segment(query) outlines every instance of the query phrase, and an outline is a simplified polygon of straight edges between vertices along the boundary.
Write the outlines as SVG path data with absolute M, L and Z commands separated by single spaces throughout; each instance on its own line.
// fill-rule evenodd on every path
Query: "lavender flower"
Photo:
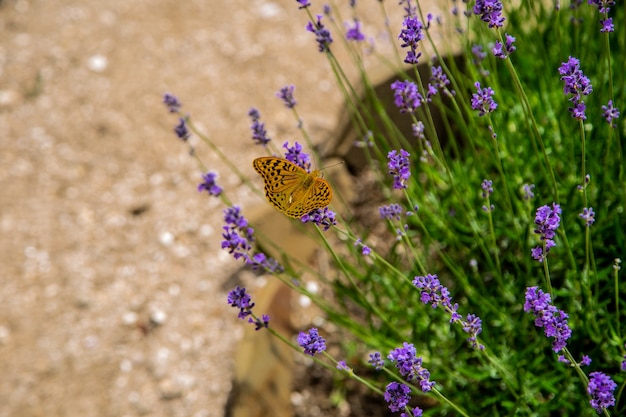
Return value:
M 283 273 L 284 269 L 276 260 L 272 258 L 268 258 L 264 253 L 259 252 L 252 256 L 247 263 L 251 266 L 253 270 L 257 270 L 262 268 L 269 272 L 274 273 Z
M 613 101 L 609 100 L 606 106 L 604 105 L 601 106 L 603 112 L 603 116 L 611 127 L 614 128 L 616 127 L 614 120 L 619 118 L 620 114 L 619 109 L 613 106 Z
M 361 252 L 363 256 L 367 256 L 371 253 L 371 249 L 367 246 L 363 244 L 361 239 L 360 238 L 355 241 L 354 246 L 359 246 L 362 248 Z
M 420 298 L 423 304 L 431 304 L 432 308 L 436 308 L 440 304 L 452 312 L 456 312 L 458 308 L 458 304 L 452 304 L 452 300 L 450 296 L 449 291 L 445 286 L 441 285 L 436 275 L 430 274 L 423 276 L 416 276 L 413 281 L 413 283 L 417 288 L 422 290 Z M 457 313 L 455 318 L 461 318 Z
M 417 64 L 422 52 L 416 53 L 418 42 L 423 39 L 423 35 L 422 31 L 424 27 L 417 17 L 411 15 L 404 18 L 402 25 L 403 27 L 399 36 L 399 38 L 402 42 L 401 47 L 409 47 L 410 49 L 407 54 L 404 62 L 408 64 Z
M 410 81 L 400 82 L 402 81 L 396 81 L 390 85 L 394 92 L 394 103 L 399 108 L 401 113 L 413 113 L 425 101 L 419 92 L 416 84 Z
M 248 220 L 242 215 L 238 206 L 233 206 L 224 210 L 224 219 L 226 224 L 223 228 L 222 238 L 224 239 L 221 244 L 223 249 L 227 249 L 233 255 L 234 259 L 243 259 L 247 265 L 251 265 L 253 269 L 257 269 L 261 267 L 270 272 L 274 273 L 283 271 L 284 269 L 277 261 L 271 258 L 267 258 L 265 254 L 261 253 L 257 253 L 251 256 L 252 244 L 255 240 L 253 234 L 255 230 L 248 226 Z
M 603 411 L 607 407 L 615 405 L 615 398 L 613 393 L 617 386 L 617 384 L 607 375 L 601 372 L 593 372 L 589 374 L 590 377 L 587 391 L 592 398 L 590 401 L 591 406 L 599 413 Z
M 474 57 L 472 62 L 476 65 L 480 64 L 486 57 L 487 53 L 483 51 L 483 49 L 482 45 L 476 44 L 472 46 L 471 51 Z
M 524 311 L 533 313 L 535 317 L 535 327 L 544 328 L 544 334 L 548 337 L 553 337 L 554 339 L 552 346 L 553 351 L 557 353 L 565 347 L 572 333 L 567 321 L 569 316 L 564 312 L 551 304 L 551 296 L 535 286 L 527 288 L 525 296 Z
M 425 127 L 425 126 L 422 121 L 417 121 L 417 123 L 413 123 L 411 127 L 412 127 L 412 132 L 415 137 L 419 139 L 425 139 L 425 133 L 424 135 Z
M 217 185 L 216 180 L 217 174 L 214 172 L 207 172 L 206 174 L 202 174 L 203 182 L 198 185 L 198 192 L 206 191 L 213 196 L 219 196 L 222 192 L 222 188 Z
M 403 8 L 405 12 L 405 17 L 413 16 L 416 15 L 416 11 L 417 11 L 415 6 L 411 4 L 411 0 L 399 0 L 398 5 L 403 5 L 404 4 Z
M 497 103 L 493 100 L 492 96 L 495 94 L 494 90 L 489 87 L 481 88 L 480 82 L 477 82 L 474 84 L 477 89 L 477 93 L 472 94 L 471 105 L 472 109 L 479 110 L 479 116 L 483 116 L 492 112 L 497 108 Z
M 402 149 L 399 151 L 393 150 L 388 153 L 388 173 L 394 176 L 394 182 L 393 189 L 403 189 L 407 188 L 406 182 L 409 179 L 411 175 L 409 163 L 409 158 L 410 154 Z
M 496 41 L 492 52 L 494 56 L 501 59 L 505 59 L 513 53 L 517 48 L 513 45 L 516 40 L 516 38 L 505 33 L 505 44 L 503 45 L 501 41 Z
M 168 109 L 170 113 L 177 113 L 179 112 L 182 105 L 179 101 L 177 97 L 169 93 L 165 93 L 163 97 L 163 102 L 166 106 Z
M 594 209 L 590 207 L 588 208 L 584 207 L 586 208 L 583 208 L 583 212 L 579 214 L 579 217 L 585 221 L 585 226 L 588 227 L 592 225 L 595 221 L 594 217 L 595 215 Z
M 467 314 L 465 321 L 461 321 L 462 327 L 465 333 L 471 336 L 467 340 L 470 344 L 473 349 L 484 350 L 484 345 L 478 343 L 477 337 L 482 331 L 482 320 L 477 316 L 473 314 Z
M 614 29 L 613 18 L 608 18 L 606 19 L 600 19 L 601 28 L 600 31 L 602 33 L 610 33 L 614 32 Z
M 429 380 L 430 374 L 428 370 L 422 366 L 422 358 L 416 356 L 416 350 L 413 344 L 403 342 L 403 347 L 399 348 L 393 349 L 388 356 L 388 358 L 396 367 L 408 383 L 416 379 L 417 379 L 423 392 L 429 392 L 435 384 L 435 382 Z
M 535 233 L 540 235 L 540 240 L 545 241 L 545 253 L 541 245 L 531 250 L 532 257 L 540 262 L 544 260 L 551 247 L 555 247 L 555 243 L 553 239 L 560 224 L 560 218 L 561 210 L 560 205 L 553 203 L 552 209 L 546 205 L 538 208 L 536 212 L 535 223 L 537 227 L 534 231 Z
M 352 27 L 348 27 L 346 34 L 346 39 L 348 40 L 357 41 L 357 42 L 365 40 L 365 37 L 360 28 L 360 22 L 359 20 L 355 18 L 354 21 L 354 26 Z
M 222 249 L 227 249 L 231 255 L 232 253 L 235 260 L 242 258 L 248 262 L 249 258 L 248 252 L 252 249 L 250 242 L 246 237 L 242 236 L 239 231 L 228 226 L 223 226 L 224 231 L 222 234 L 223 240 L 221 244 Z M 252 239 L 251 233 L 247 238 Z
M 322 227 L 325 232 L 331 227 L 337 224 L 335 212 L 326 207 L 322 209 L 315 209 L 301 217 L 301 222 L 304 223 L 310 222 Z
M 177 137 L 184 141 L 187 141 L 190 136 L 185 119 L 181 117 L 180 119 L 179 117 L 179 123 L 174 129 L 175 134 L 176 132 Z
M 429 86 L 429 93 L 431 92 L 431 86 L 433 90 L 433 94 L 429 94 L 428 100 L 433 95 L 439 90 L 445 93 L 446 95 L 451 96 L 455 95 L 455 90 L 448 91 L 447 86 L 451 83 L 447 76 L 444 72 L 442 66 L 432 66 L 431 69 L 431 74 Z
M 322 15 L 317 15 L 317 21 L 315 24 L 310 21 L 307 23 L 306 30 L 315 34 L 316 36 L 316 40 L 318 44 L 318 48 L 320 52 L 325 52 L 330 51 L 329 45 L 333 42 L 330 32 L 325 26 L 321 23 Z
M 482 191 L 481 196 L 482 194 L 482 198 L 487 199 L 487 201 L 489 201 L 489 197 L 493 192 L 492 181 L 490 180 L 484 179 L 481 185 Z M 494 210 L 495 206 L 491 203 L 489 207 L 485 205 L 482 206 L 483 211 L 487 212 L 491 212 Z
M 251 298 L 249 294 L 246 293 L 246 289 L 238 286 L 236 288 L 228 293 L 227 298 L 228 304 L 235 308 L 239 308 L 240 311 L 237 318 L 243 319 L 251 314 L 251 309 L 256 305 L 251 302 Z
M 523 196 L 524 200 L 528 201 L 535 197 L 534 196 L 533 189 L 535 188 L 535 184 L 524 184 L 523 187 Z
M 302 9 L 307 8 L 311 5 L 309 1 L 310 0 L 295 0 L 300 4 L 299 9 Z
M 313 356 L 326 350 L 325 341 L 323 337 L 319 336 L 317 328 L 311 328 L 308 333 L 300 332 L 297 338 L 298 344 L 304 349 L 304 353 Z
M 379 207 L 379 213 L 382 219 L 394 220 L 398 221 L 401 219 L 402 209 L 399 204 L 393 204 Z
M 467 314 L 465 321 L 458 312 L 458 303 L 453 303 L 449 291 L 445 286 L 441 285 L 436 275 L 428 274 L 424 276 L 416 276 L 413 281 L 414 286 L 421 290 L 420 297 L 421 301 L 425 304 L 430 304 L 433 309 L 441 305 L 450 316 L 449 323 L 458 323 L 469 336 L 467 340 L 473 348 L 483 350 L 485 346 L 477 342 L 477 337 L 482 331 L 482 322 L 480 318 L 473 314 Z
M 308 172 L 310 172 L 310 166 L 311 166 L 309 154 L 302 152 L 303 146 L 297 142 L 294 142 L 294 144 L 291 148 L 287 140 L 283 145 L 287 152 L 285 154 L 285 158 L 289 161 L 303 168 Z
M 258 110 L 254 108 L 251 108 L 248 113 L 248 116 L 251 118 L 252 122 L 251 128 L 252 132 L 252 140 L 257 144 L 265 146 L 272 140 L 267 136 L 264 123 L 260 123 L 260 114 Z
M 423 415 L 423 411 L 422 409 L 418 407 L 414 407 L 411 411 L 411 414 L 405 413 L 404 412 L 400 414 L 400 417 L 420 417 Z
M 484 179 L 481 185 L 482 191 L 483 189 L 482 194 L 481 194 L 483 198 L 487 198 L 489 196 L 493 193 L 492 181 L 490 180 Z
M 262 328 L 268 328 L 269 324 L 270 317 L 269 316 L 264 314 L 261 318 L 252 319 L 254 318 L 250 317 L 248 320 L 249 323 L 254 324 L 255 324 L 255 331 L 257 331 L 261 329 Z
M 382 369 L 384 366 L 384 361 L 381 356 L 380 352 L 375 352 L 369 355 L 369 357 L 368 363 L 369 363 L 373 366 L 374 366 L 377 371 Z
M 503 8 L 501 1 L 497 0 L 477 0 L 473 8 L 473 13 L 480 16 L 481 20 L 488 23 L 489 28 L 497 28 L 502 27 L 505 19 L 501 14 Z
M 296 103 L 297 103 L 293 95 L 295 89 L 295 85 L 289 85 L 280 89 L 276 96 L 281 99 L 287 108 L 291 108 L 295 107 Z
M 615 1 L 611 0 L 588 0 L 588 4 L 596 6 L 600 14 L 608 14 L 610 10 L 610 6 L 611 6 L 615 5 Z
M 351 371 L 350 366 L 349 368 L 344 360 L 341 361 L 339 361 L 336 367 L 339 370 L 347 371 L 347 372 Z
M 389 409 L 393 412 L 398 412 L 403 410 L 407 406 L 410 399 L 410 388 L 406 385 L 395 382 L 390 382 L 385 389 L 384 398 L 388 405 Z
M 233 206 L 224 210 L 224 220 L 227 225 L 231 225 L 235 228 L 241 229 L 245 228 L 248 224 L 247 220 L 241 213 L 241 209 L 237 206 Z
M 567 62 L 563 62 L 559 68 L 559 72 L 561 76 L 561 80 L 564 81 L 564 94 L 571 94 L 571 96 L 568 100 L 573 103 L 573 107 L 568 108 L 573 117 L 579 120 L 586 120 L 585 109 L 587 108 L 583 102 L 583 96 L 589 95 L 592 91 L 592 86 L 590 80 L 585 76 L 580 68 L 580 63 L 578 59 L 570 56 Z

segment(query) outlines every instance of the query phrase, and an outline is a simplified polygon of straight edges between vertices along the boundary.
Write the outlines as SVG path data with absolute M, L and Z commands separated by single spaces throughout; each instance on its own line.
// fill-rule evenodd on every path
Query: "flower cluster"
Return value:
M 360 246 L 361 248 L 361 254 L 364 256 L 369 256 L 371 253 L 371 248 L 364 244 L 361 239 L 357 239 L 354 244 L 356 246 Z
M 535 326 L 544 328 L 545 337 L 553 337 L 554 339 L 552 346 L 553 351 L 556 353 L 562 350 L 566 345 L 572 333 L 567 320 L 569 316 L 564 312 L 551 304 L 551 296 L 535 286 L 527 288 L 525 296 L 524 311 L 533 313 L 535 317 Z
M 502 8 L 503 10 L 502 2 L 498 0 L 477 0 L 473 8 L 473 13 L 480 16 L 481 20 L 488 23 L 489 28 L 497 28 L 502 27 L 505 19 L 502 15 Z
M 213 172 L 207 172 L 206 174 L 202 174 L 203 182 L 199 184 L 197 188 L 199 192 L 206 191 L 213 196 L 219 196 L 223 191 L 221 187 L 216 184 L 217 173 Z
M 620 114 L 619 109 L 613 106 L 613 100 L 609 100 L 607 104 L 601 106 L 603 116 L 609 125 L 613 128 L 617 126 L 614 122 L 614 120 L 619 118 Z
M 552 209 L 547 205 L 538 208 L 536 212 L 535 223 L 537 227 L 534 231 L 535 233 L 540 235 L 540 238 L 543 242 L 543 246 L 537 246 L 531 250 L 531 254 L 534 259 L 540 262 L 544 260 L 551 248 L 555 246 L 554 238 L 557 230 L 560 224 L 560 219 L 561 209 L 559 204 L 553 203 Z
M 614 0 L 588 0 L 588 4 L 593 5 L 597 8 L 599 13 L 605 17 L 607 16 L 610 10 L 610 6 L 616 5 Z M 605 33 L 612 32 L 614 31 L 613 18 L 607 18 L 605 19 L 600 19 L 601 26 L 600 32 Z
M 251 310 L 255 305 L 255 303 L 252 303 L 250 295 L 246 293 L 246 289 L 238 286 L 236 288 L 228 293 L 227 298 L 228 304 L 232 306 L 240 309 L 238 316 L 238 318 L 243 319 L 251 314 Z
M 482 194 L 482 198 L 486 199 L 489 204 L 489 197 L 493 192 L 492 181 L 490 180 L 484 179 L 481 185 L 482 191 L 481 196 Z M 490 206 L 484 205 L 482 206 L 482 210 L 486 212 L 491 212 L 494 210 L 495 206 L 492 204 L 488 205 Z
M 270 319 L 268 315 L 264 315 L 260 318 L 254 317 L 252 310 L 256 303 L 252 303 L 250 295 L 246 293 L 246 289 L 238 286 L 234 290 L 230 291 L 227 296 L 227 303 L 233 307 L 239 308 L 238 318 L 243 319 L 248 318 L 249 323 L 255 324 L 255 330 L 268 327 Z
M 308 333 L 300 332 L 297 338 L 298 344 L 304 349 L 304 353 L 313 356 L 326 350 L 325 339 L 319 335 L 317 328 L 311 328 Z
M 398 80 L 391 84 L 391 87 L 394 91 L 394 103 L 399 108 L 401 113 L 413 113 L 417 108 L 421 106 L 424 101 L 423 96 L 419 93 L 417 85 L 410 81 L 405 81 L 403 82 Z
M 513 53 L 517 49 L 514 45 L 516 38 L 505 33 L 505 41 L 504 45 L 501 41 L 496 41 L 494 46 L 492 52 L 494 56 L 501 59 L 505 59 Z
M 380 370 L 382 369 L 384 365 L 384 361 L 381 356 L 380 352 L 375 352 L 371 354 L 370 353 L 368 363 L 375 367 L 376 370 Z
M 582 359 L 581 360 L 578 364 L 578 366 L 589 366 L 592 361 L 590 357 L 587 355 L 583 355 Z M 563 355 L 559 355 L 558 357 L 558 361 L 565 364 L 573 366 L 570 360 Z
M 357 41 L 357 42 L 365 40 L 365 37 L 360 28 L 360 22 L 359 20 L 355 18 L 354 21 L 354 26 L 352 27 L 348 27 L 347 31 L 346 32 L 346 39 L 348 40 Z
M 179 112 L 182 105 L 179 101 L 177 97 L 169 93 L 165 93 L 163 97 L 163 102 L 171 113 L 177 113 Z
M 447 76 L 444 72 L 442 66 L 432 66 L 431 69 L 431 74 L 430 81 L 427 87 L 427 101 L 430 102 L 432 97 L 437 94 L 439 90 L 448 96 L 453 96 L 456 94 L 455 90 L 448 90 L 447 86 L 451 83 Z
M 248 113 L 248 116 L 251 118 L 252 122 L 251 128 L 252 132 L 252 139 L 255 143 L 259 145 L 266 146 L 271 140 L 267 135 L 264 123 L 260 122 L 260 114 L 258 110 L 254 108 L 251 108 Z
M 401 148 L 400 151 L 393 150 L 388 153 L 388 173 L 394 177 L 393 189 L 403 189 L 407 188 L 407 182 L 411 175 L 409 163 L 409 158 L 410 154 Z
M 424 27 L 423 23 L 415 16 L 411 15 L 404 18 L 402 25 L 402 29 L 398 38 L 402 41 L 401 47 L 408 47 L 409 49 L 405 58 L 404 62 L 408 64 L 418 64 L 419 57 L 421 56 L 421 52 L 416 52 L 418 46 L 418 42 L 423 39 L 423 35 L 422 31 Z
M 295 107 L 296 103 L 297 103 L 295 99 L 293 94 L 295 89 L 295 85 L 289 85 L 280 89 L 280 91 L 275 95 L 280 99 L 281 99 L 286 107 L 291 109 L 291 108 Z
M 425 304 L 430 304 L 433 309 L 441 305 L 450 316 L 450 323 L 458 323 L 469 336 L 467 340 L 474 349 L 484 350 L 484 345 L 478 343 L 477 337 L 482 331 L 482 322 L 480 318 L 473 314 L 468 314 L 464 320 L 458 312 L 458 303 L 453 303 L 448 289 L 439 282 L 437 275 L 427 274 L 427 275 L 414 277 L 413 283 L 417 288 L 421 290 L 420 299 Z
M 315 209 L 301 217 L 301 222 L 304 223 L 310 222 L 322 227 L 325 232 L 331 227 L 337 224 L 335 212 L 326 207 L 322 209 Z
M 533 191 L 535 187 L 535 184 L 524 184 L 522 188 L 524 200 L 528 201 L 535 197 Z
M 233 206 L 224 210 L 224 219 L 226 224 L 223 228 L 222 238 L 224 239 L 221 244 L 222 249 L 226 249 L 232 254 L 235 259 L 243 259 L 246 264 L 250 265 L 255 269 L 262 267 L 270 272 L 282 272 L 283 268 L 276 260 L 266 257 L 265 254 L 259 253 L 250 256 L 254 239 L 254 229 L 248 226 L 248 221 L 240 212 L 239 206 Z
M 295 0 L 300 4 L 299 9 L 309 8 L 310 4 L 309 0 Z
M 585 226 L 588 227 L 592 225 L 595 221 L 595 217 L 594 219 L 595 213 L 593 209 L 594 208 L 589 207 L 589 208 L 585 207 L 584 209 L 583 207 L 583 212 L 579 214 L 579 217 L 585 221 Z
M 393 220 L 399 221 L 401 219 L 402 209 L 400 205 L 395 203 L 393 204 L 379 207 L 379 213 L 382 219 Z
M 303 146 L 295 141 L 293 146 L 289 146 L 289 142 L 287 141 L 283 143 L 283 148 L 286 149 L 285 155 L 285 159 L 301 167 L 307 171 L 310 172 L 311 163 L 309 154 L 302 152 Z
M 177 97 L 169 93 L 165 93 L 163 97 L 163 102 L 171 113 L 179 113 L 182 106 L 180 102 Z M 178 138 L 186 142 L 189 139 L 190 135 L 187 125 L 187 121 L 185 117 L 180 117 L 178 123 L 174 129 L 174 131 Z
M 615 398 L 613 393 L 617 386 L 617 384 L 607 375 L 601 372 L 592 372 L 590 375 L 589 384 L 586 391 L 591 395 L 590 405 L 598 412 L 602 412 L 602 410 L 610 406 L 615 406 Z
M 185 118 L 180 117 L 178 125 L 174 128 L 174 132 L 176 133 L 177 137 L 184 141 L 185 141 L 189 140 L 190 134 L 187 127 L 187 123 L 185 119 Z
M 329 45 L 333 42 L 330 32 L 325 26 L 321 23 L 322 15 L 317 15 L 317 21 L 318 22 L 314 23 L 310 21 L 307 23 L 306 30 L 315 34 L 316 36 L 316 40 L 318 44 L 318 48 L 320 52 L 326 52 L 330 51 Z
M 410 400 L 410 394 L 411 390 L 407 385 L 395 382 L 390 382 L 386 387 L 384 395 L 384 399 L 388 404 L 389 409 L 393 412 L 398 412 L 403 410 L 408 404 Z
M 568 61 L 562 63 L 559 69 L 559 73 L 564 84 L 564 94 L 571 94 L 571 96 L 568 100 L 573 103 L 573 107 L 568 108 L 573 117 L 579 120 L 585 120 L 586 118 L 585 112 L 586 107 L 583 101 L 583 96 L 587 96 L 593 91 L 591 83 L 588 77 L 585 76 L 580 68 L 580 62 L 577 58 L 569 56 Z
M 477 82 L 474 84 L 477 89 L 477 93 L 472 94 L 471 104 L 471 108 L 475 110 L 479 110 L 479 116 L 483 116 L 487 114 L 492 113 L 497 107 L 497 103 L 494 101 L 493 96 L 495 94 L 494 90 L 490 87 L 481 88 L 480 82 Z
M 404 347 L 393 349 L 387 357 L 392 363 L 394 363 L 400 374 L 404 377 L 407 382 L 411 382 L 416 379 L 417 379 L 423 392 L 429 392 L 436 383 L 430 380 L 430 374 L 428 370 L 422 366 L 422 358 L 417 356 L 415 346 L 404 341 L 403 346 Z

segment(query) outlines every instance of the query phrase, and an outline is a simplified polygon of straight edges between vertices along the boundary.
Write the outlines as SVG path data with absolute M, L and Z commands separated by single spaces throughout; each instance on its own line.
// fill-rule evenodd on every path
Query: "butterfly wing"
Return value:
M 314 171 L 309 174 L 302 168 L 285 159 L 270 157 L 262 157 L 253 160 L 253 167 L 264 178 L 266 198 L 278 209 L 290 217 L 299 218 L 316 208 L 322 208 L 330 204 L 332 197 L 332 191 L 330 186 L 326 181 L 319 177 L 319 171 Z
M 306 175 L 306 171 L 302 168 L 285 159 L 270 157 L 262 157 L 254 160 L 252 165 L 255 169 L 264 179 L 266 192 L 277 193 L 283 192 L 288 189 L 297 187 L 298 185 Z
M 284 212 L 291 217 L 299 218 L 315 209 L 323 208 L 329 205 L 332 199 L 332 190 L 327 181 L 321 178 L 312 177 L 315 179 L 305 192 L 302 198 L 296 199 L 294 203 Z M 315 170 L 313 174 L 319 174 Z
M 278 209 L 291 217 L 297 217 L 287 212 L 294 202 L 294 198 L 293 194 L 299 189 L 303 179 L 307 174 L 305 170 L 285 159 L 270 157 L 263 157 L 253 160 L 253 166 L 256 171 L 263 177 L 265 185 L 264 188 L 267 200 Z

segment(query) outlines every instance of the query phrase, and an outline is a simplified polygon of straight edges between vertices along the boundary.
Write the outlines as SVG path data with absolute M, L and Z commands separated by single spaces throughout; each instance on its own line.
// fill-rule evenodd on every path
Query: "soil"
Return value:
M 261 285 L 220 249 L 223 203 L 196 191 L 201 172 L 188 149 L 172 132 L 178 120 L 161 103 L 164 91 L 177 95 L 199 128 L 236 163 L 248 178 L 256 178 L 249 161 L 263 151 L 250 145 L 248 109 L 256 107 L 277 145 L 302 138 L 295 119 L 274 95 L 283 85 L 295 84 L 299 113 L 316 144 L 333 135 L 339 122 L 342 101 L 325 58 L 319 53 L 312 34 L 304 30 L 307 18 L 294 1 L 194 0 L 119 0 L 99 1 L 1 0 L 0 13 L 0 416 L 223 416 L 233 379 L 235 355 L 246 326 L 224 300 L 234 281 L 256 288 Z M 266 202 L 248 190 L 219 157 L 194 136 L 189 140 L 206 167 L 220 173 L 219 181 L 231 199 L 246 210 L 268 210 Z M 327 399 L 332 380 L 297 410 Z M 336 409 L 313 415 L 343 415 Z M 377 2 L 371 2 L 372 13 L 364 16 L 376 16 Z M 320 13 L 321 5 L 314 5 L 313 13 Z

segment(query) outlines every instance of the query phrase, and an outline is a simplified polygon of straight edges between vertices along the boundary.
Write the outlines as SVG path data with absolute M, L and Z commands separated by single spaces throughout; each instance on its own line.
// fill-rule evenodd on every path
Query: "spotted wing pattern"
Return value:
M 253 167 L 264 178 L 266 198 L 279 210 L 292 218 L 299 218 L 317 208 L 323 208 L 330 204 L 332 197 L 332 190 L 328 182 L 321 178 L 319 170 L 315 170 L 309 173 L 297 165 L 283 158 L 267 157 L 263 157 L 253 160 Z

